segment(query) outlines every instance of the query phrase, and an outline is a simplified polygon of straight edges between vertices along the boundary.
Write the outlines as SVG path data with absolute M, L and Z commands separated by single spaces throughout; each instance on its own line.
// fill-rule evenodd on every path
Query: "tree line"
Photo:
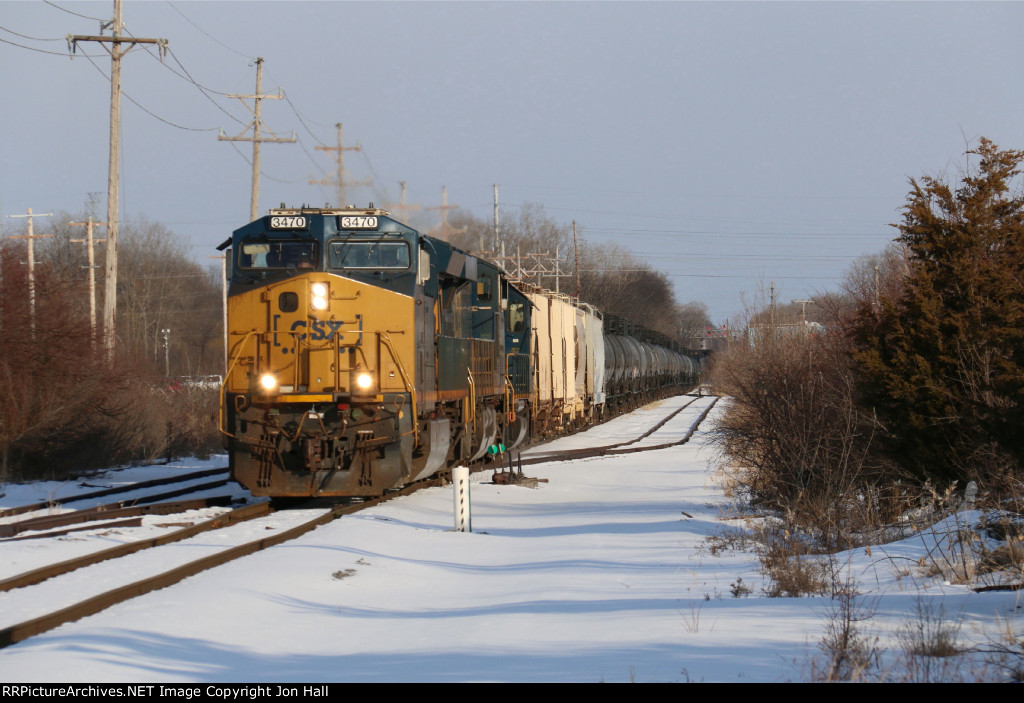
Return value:
M 91 325 L 87 245 L 71 240 L 84 238 L 86 229 L 70 224 L 87 220 L 85 216 L 57 213 L 34 231 L 52 236 L 34 240 L 34 312 L 29 302 L 29 272 L 25 241 L 7 236 L 0 243 L 0 455 L 0 479 L 54 477 L 94 467 L 211 449 L 216 446 L 216 392 L 182 383 L 180 378 L 222 373 L 220 266 L 208 271 L 190 259 L 185 241 L 162 225 L 144 220 L 122 226 L 119 239 L 116 359 L 108 364 L 101 342 L 95 339 Z M 102 327 L 104 246 L 99 242 L 95 251 L 97 325 Z M 93 236 L 103 238 L 102 228 Z
M 1024 467 L 1024 301 L 1024 195 L 1020 179 L 1024 151 L 1004 150 L 985 138 L 966 154 L 958 177 L 931 176 L 911 180 L 894 241 L 886 251 L 855 264 L 840 291 L 816 296 L 806 315 L 823 326 L 806 326 L 795 308 L 762 307 L 751 318 L 759 333 L 718 360 L 714 381 L 735 399 L 721 426 L 722 448 L 736 466 L 736 482 L 752 501 L 802 519 L 824 537 L 850 534 L 851 527 L 878 525 L 895 516 L 923 494 L 934 494 L 973 481 L 996 496 L 1018 491 Z
M 526 204 L 513 213 L 504 212 L 499 226 L 506 259 L 534 252 L 549 254 L 548 261 L 552 261 L 557 253 L 560 259 L 558 270 L 562 275 L 557 279 L 551 274 L 528 275 L 523 278 L 524 282 L 575 296 L 607 314 L 619 316 L 685 344 L 703 337 L 711 324 L 706 304 L 695 300 L 682 304 L 677 301 L 672 284 L 668 277 L 620 246 L 593 244 L 584 238 L 582 228 L 578 228 L 575 244 L 572 225 L 554 220 L 538 205 Z M 449 229 L 436 233 L 466 251 L 478 251 L 480 242 L 494 249 L 493 224 L 466 211 L 457 211 L 451 219 Z M 505 266 L 511 270 L 513 266 L 510 260 Z

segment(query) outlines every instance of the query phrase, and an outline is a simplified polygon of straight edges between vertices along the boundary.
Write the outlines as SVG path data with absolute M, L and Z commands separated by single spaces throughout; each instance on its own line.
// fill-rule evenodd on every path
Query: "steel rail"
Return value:
M 50 578 L 101 562 L 125 556 L 146 549 L 176 542 L 212 530 L 263 516 L 272 511 L 268 501 L 242 507 L 209 520 L 167 534 L 128 543 L 29 571 L 0 581 L 0 592 L 36 584 Z
M 56 500 L 14 507 L 0 510 L 0 518 L 53 507 L 59 505 L 128 492 L 139 489 L 171 484 L 197 479 L 228 472 L 226 467 L 189 473 L 176 476 L 156 479 L 79 494 Z
M 685 444 L 699 425 L 708 415 L 719 399 L 718 395 L 713 397 L 712 402 L 703 410 L 682 439 L 657 445 L 634 447 L 624 446 L 637 442 L 653 433 L 653 429 L 637 439 L 611 445 L 571 450 L 566 450 L 549 454 L 522 458 L 518 463 L 522 465 L 535 465 L 550 462 L 624 454 L 668 448 Z M 678 413 L 674 413 L 670 417 L 661 422 L 657 427 L 662 426 Z M 679 410 L 680 411 L 691 405 L 692 401 Z
M 222 507 L 230 505 L 233 500 L 232 496 L 225 495 L 189 500 L 158 503 L 146 503 L 141 505 L 127 506 L 118 503 L 54 515 L 39 516 L 11 523 L 0 524 L 0 544 L 7 538 L 28 531 L 40 531 L 68 525 L 111 519 L 153 514 L 164 515 L 211 507 Z M 35 537 L 53 536 L 52 532 Z M 207 485 L 199 489 L 211 486 Z
M 610 449 L 629 445 L 640 441 L 646 438 L 661 428 L 668 422 L 703 396 L 696 396 L 687 403 L 673 411 L 642 434 L 633 439 L 608 445 L 603 445 L 602 449 Z M 556 457 L 560 456 L 566 451 L 575 451 L 573 450 L 564 450 L 562 451 L 554 451 L 546 453 L 539 453 L 530 455 L 530 460 L 549 456 Z
M 441 484 L 441 479 L 434 479 L 409 486 L 391 494 L 359 503 L 336 507 L 324 514 L 302 524 L 276 534 L 227 549 L 212 555 L 193 561 L 157 575 L 108 591 L 52 613 L 11 626 L 0 628 L 0 649 L 68 623 L 99 612 L 124 601 L 177 583 L 188 577 L 262 550 L 297 538 L 318 527 L 341 517 L 423 489 Z

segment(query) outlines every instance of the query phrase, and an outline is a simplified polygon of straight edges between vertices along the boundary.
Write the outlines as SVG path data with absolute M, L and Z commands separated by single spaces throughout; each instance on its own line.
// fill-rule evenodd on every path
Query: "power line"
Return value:
M 888 233 L 882 232 L 816 232 L 766 231 L 757 232 L 751 231 L 709 230 L 671 230 L 659 229 L 655 230 L 628 228 L 613 228 L 587 227 L 587 233 L 621 233 L 651 236 L 700 235 L 720 236 L 782 237 L 875 237 Z
M 242 120 L 233 115 L 211 97 L 208 93 L 212 93 L 228 97 L 227 93 L 212 89 L 205 86 L 196 81 L 175 54 L 169 47 L 163 47 L 163 51 L 171 56 L 184 73 L 183 75 L 175 70 L 159 57 L 155 55 L 149 47 L 144 45 L 144 51 L 152 58 L 159 61 L 162 66 L 173 74 L 196 87 L 201 93 L 205 97 L 216 107 L 226 115 L 240 124 L 245 124 Z M 127 30 L 124 32 L 130 36 L 134 36 Z
M 216 43 L 226 49 L 251 61 L 253 58 L 252 56 L 236 50 L 217 39 L 192 20 L 187 16 L 171 2 L 168 1 L 168 5 L 190 24 L 197 29 L 203 34 Z
M 229 94 L 225 92 L 215 90 L 201 84 L 193 78 L 189 71 L 184 66 L 175 54 L 173 50 L 168 49 L 168 52 L 185 74 L 183 77 L 168 66 L 167 68 L 180 77 L 190 82 L 205 93 L 215 93 L 215 94 L 227 97 Z
M 360 153 L 361 153 L 371 174 L 374 183 L 378 184 L 382 184 L 383 182 L 378 176 L 370 160 L 365 148 L 363 148 Z
M 185 74 L 184 79 L 191 83 L 215 106 L 226 115 L 240 124 L 245 124 L 242 120 L 233 115 L 211 97 L 208 93 L 214 93 L 218 95 L 227 96 L 228 94 L 223 92 L 214 90 L 202 85 L 194 79 L 172 50 L 168 52 Z M 177 75 L 181 76 L 169 67 L 167 68 Z
M 748 193 L 738 193 L 717 194 L 677 192 L 660 192 L 638 191 L 605 188 L 607 189 L 591 189 L 591 192 L 633 196 L 648 198 L 656 197 L 687 198 L 694 198 L 704 200 L 711 198 L 734 200 L 742 199 L 763 200 L 847 200 L 851 201 L 866 200 L 889 200 L 889 195 L 865 195 L 861 196 L 851 195 L 824 195 L 820 196 L 796 194 L 774 195 L 759 195 Z M 542 185 L 503 183 L 503 186 L 547 193 L 554 192 L 564 192 L 577 193 L 573 189 L 567 188 L 552 187 L 548 185 Z
M 262 176 L 277 183 L 286 184 L 304 183 L 306 179 L 301 178 L 293 180 L 286 180 L 273 177 L 268 174 L 261 168 L 260 173 Z M 252 166 L 252 162 L 250 158 L 245 155 L 233 142 L 230 145 L 248 165 Z M 205 224 L 207 223 L 200 222 L 194 224 Z
M 2 30 L 20 37 L 31 40 L 36 41 L 56 41 L 61 42 L 66 41 L 66 37 L 52 38 L 45 38 L 35 37 L 19 33 L 9 29 L 5 27 L 0 26 L 0 30 Z
M 306 146 L 300 137 L 297 141 L 300 145 L 301 148 L 307 157 L 314 166 L 319 169 L 322 175 L 326 176 L 326 170 L 318 163 L 314 157 L 308 150 Z
M 285 100 L 302 125 L 314 140 L 321 146 L 325 144 L 310 130 L 304 119 L 297 109 L 291 101 L 287 93 L 282 88 L 281 92 Z
M 218 131 L 219 128 L 214 127 L 208 128 L 197 128 L 180 125 L 161 117 L 145 107 L 122 90 L 121 95 L 141 110 L 155 119 L 168 125 L 186 131 Z M 96 70 L 109 81 L 110 77 L 88 56 L 86 57 Z
M 4 39 L 0 39 L 0 43 L 6 44 L 20 48 L 44 54 L 64 57 L 68 57 L 67 52 L 55 52 L 23 45 Z M 98 57 L 103 55 L 92 55 Z M 82 54 L 84 56 L 89 56 L 91 55 Z
M 99 22 L 103 22 L 108 21 L 102 18 L 93 17 L 77 13 L 60 6 L 53 2 L 49 0 L 43 0 L 44 3 L 62 11 L 82 18 L 93 20 Z

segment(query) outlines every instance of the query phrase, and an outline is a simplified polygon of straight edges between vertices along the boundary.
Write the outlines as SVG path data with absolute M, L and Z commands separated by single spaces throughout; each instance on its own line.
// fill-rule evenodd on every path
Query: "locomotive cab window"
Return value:
M 481 302 L 490 302 L 492 298 L 492 279 L 482 274 L 477 283 L 477 299 Z
M 521 302 L 509 302 L 506 318 L 506 328 L 508 332 L 513 333 L 521 332 L 524 330 L 525 314 L 525 303 Z
M 408 242 L 403 241 L 348 241 L 331 241 L 330 250 L 330 268 L 337 269 L 391 270 L 393 271 L 404 270 L 410 268 L 410 254 Z
M 246 269 L 313 269 L 317 260 L 317 248 L 315 242 L 289 240 L 287 241 L 251 241 L 243 242 L 239 248 L 238 263 L 239 268 Z

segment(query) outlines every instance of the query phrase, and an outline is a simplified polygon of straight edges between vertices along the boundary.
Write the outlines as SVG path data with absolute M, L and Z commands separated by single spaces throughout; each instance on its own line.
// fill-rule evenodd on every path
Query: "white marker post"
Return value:
M 471 521 L 471 506 L 470 493 L 469 470 L 466 466 L 454 467 L 452 472 L 454 512 L 454 530 L 462 532 L 472 532 Z

